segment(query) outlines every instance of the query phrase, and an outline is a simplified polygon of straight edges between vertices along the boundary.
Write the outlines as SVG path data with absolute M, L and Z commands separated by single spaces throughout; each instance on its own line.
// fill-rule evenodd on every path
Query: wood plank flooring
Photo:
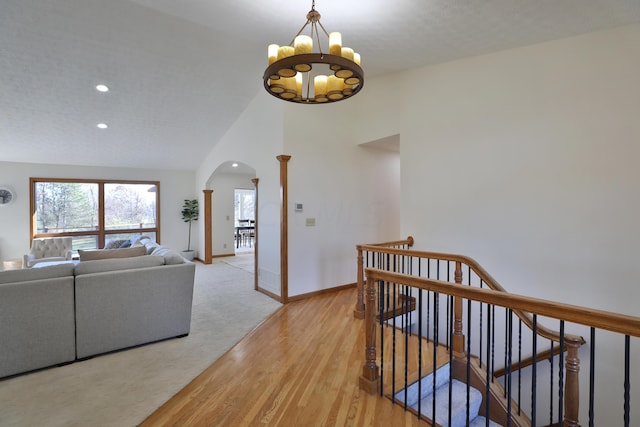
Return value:
M 424 426 L 428 424 L 379 395 L 369 395 L 359 389 L 358 382 L 364 358 L 364 322 L 353 318 L 353 309 L 356 298 L 355 288 L 287 304 L 279 310 L 144 421 L 141 426 L 366 426 Z M 423 362 L 427 367 L 431 364 L 429 356 L 423 354 Z

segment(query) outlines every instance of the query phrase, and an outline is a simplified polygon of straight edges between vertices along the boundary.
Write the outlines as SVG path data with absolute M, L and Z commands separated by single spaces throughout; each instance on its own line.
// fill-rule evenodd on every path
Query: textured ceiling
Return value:
M 261 77 L 266 65 L 266 46 L 270 43 L 287 44 L 302 25 L 312 2 L 303 0 L 46 0 L 0 0 L 0 161 L 178 169 L 194 170 L 262 87 Z M 344 43 L 362 54 L 364 72 L 370 76 L 551 40 L 640 21 L 640 0 L 372 0 L 368 1 L 318 0 L 316 6 L 328 31 L 342 31 Z M 106 95 L 97 92 L 94 86 L 104 82 L 112 88 Z M 107 122 L 110 127 L 104 131 L 96 128 L 98 122 Z

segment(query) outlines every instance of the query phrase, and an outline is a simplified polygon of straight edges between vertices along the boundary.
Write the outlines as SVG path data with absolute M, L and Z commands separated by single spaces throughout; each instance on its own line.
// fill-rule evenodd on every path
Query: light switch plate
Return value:
M 312 227 L 316 225 L 316 219 L 314 218 L 306 218 L 306 222 L 305 223 L 307 227 Z

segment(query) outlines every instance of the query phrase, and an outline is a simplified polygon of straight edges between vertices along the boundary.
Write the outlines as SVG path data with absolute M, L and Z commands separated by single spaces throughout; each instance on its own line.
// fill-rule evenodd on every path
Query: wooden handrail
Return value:
M 367 280 L 375 281 L 379 280 L 406 285 L 422 289 L 513 309 L 557 319 L 631 336 L 640 337 L 640 317 L 632 316 L 541 299 L 487 289 L 482 289 L 465 286 L 453 286 L 450 282 L 383 271 L 378 269 L 366 268 Z M 577 337 L 567 334 L 564 341 L 583 341 L 582 337 Z
M 407 239 L 387 242 L 371 244 L 357 245 L 356 247 L 357 249 L 365 247 L 375 247 L 379 248 L 384 247 L 389 247 L 406 245 L 411 247 L 414 243 L 414 240 L 412 236 L 408 236 Z
M 497 378 L 504 376 L 508 372 L 514 372 L 519 369 L 523 369 L 534 364 L 534 357 L 530 356 L 517 363 L 513 363 L 510 368 L 506 367 L 501 368 L 494 371 L 493 376 Z M 552 352 L 550 349 L 536 353 L 535 362 L 538 363 L 542 361 L 549 360 L 554 356 L 560 355 L 560 346 L 555 346 Z M 566 352 L 566 345 L 565 350 Z
M 494 278 L 476 261 L 472 258 L 464 255 L 433 252 L 427 251 L 420 251 L 382 247 L 378 245 L 357 245 L 358 251 L 366 251 L 410 257 L 423 258 L 427 258 L 436 260 L 458 262 L 471 268 L 474 273 L 492 290 L 507 293 L 504 287 Z M 550 329 L 541 324 L 537 326 L 538 335 L 542 337 L 556 342 L 560 342 L 560 337 L 559 332 Z M 514 310 L 514 312 L 525 324 L 529 329 L 533 329 L 533 319 L 531 315 L 525 311 L 519 310 Z M 359 306 L 356 306 L 355 312 L 356 317 L 363 318 L 364 316 L 357 316 Z M 581 346 L 586 342 L 581 338 Z M 364 313 L 364 306 L 362 306 L 362 313 Z M 360 277 L 357 285 L 360 286 Z

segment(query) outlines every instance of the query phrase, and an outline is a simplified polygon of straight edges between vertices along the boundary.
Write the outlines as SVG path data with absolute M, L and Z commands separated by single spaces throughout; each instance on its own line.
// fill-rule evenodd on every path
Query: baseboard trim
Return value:
M 237 254 L 233 253 L 229 253 L 231 254 L 226 254 L 212 255 L 212 258 L 216 258 L 227 257 L 234 256 Z
M 282 303 L 282 298 L 278 295 L 269 291 L 266 290 L 258 286 L 257 291 L 262 293 L 275 300 L 281 303 Z
M 334 287 L 308 293 L 288 297 L 288 301 L 291 302 L 297 301 L 313 297 L 319 296 L 357 287 L 357 283 L 353 283 Z

